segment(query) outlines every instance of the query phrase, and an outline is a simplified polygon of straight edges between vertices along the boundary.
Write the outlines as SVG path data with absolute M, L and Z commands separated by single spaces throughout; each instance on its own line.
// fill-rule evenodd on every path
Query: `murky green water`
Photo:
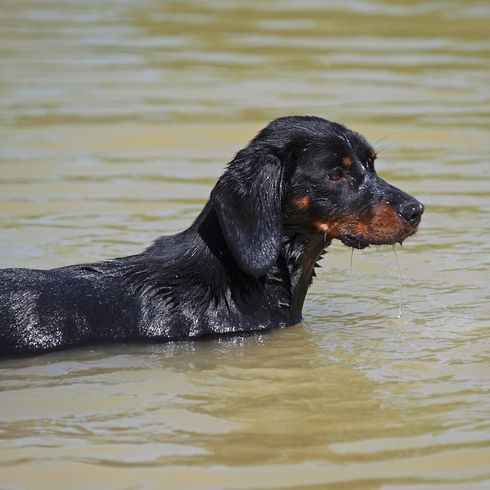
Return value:
M 0 488 L 203 489 L 490 489 L 489 181 L 490 7 L 487 1 L 410 2 L 373 0 L 321 1 L 82 1 L 0 0 L 0 266 L 51 267 L 139 252 L 157 236 L 186 228 L 200 210 L 225 163 L 271 118 L 289 114 L 315 114 L 344 123 L 364 133 L 380 151 L 379 171 L 384 177 L 423 200 L 427 210 L 419 233 L 398 252 L 404 274 L 404 319 L 398 320 L 398 274 L 390 248 L 355 252 L 351 271 L 349 249 L 333 246 L 308 297 L 303 325 L 252 337 L 152 345 L 126 345 L 87 348 L 0 363 Z

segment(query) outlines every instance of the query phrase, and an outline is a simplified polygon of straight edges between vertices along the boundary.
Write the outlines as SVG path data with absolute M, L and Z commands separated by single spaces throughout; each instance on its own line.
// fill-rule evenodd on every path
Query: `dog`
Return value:
M 141 254 L 101 262 L 63 267 L 50 270 L 0 269 L 0 351 L 3 355 L 32 354 L 90 343 L 139 340 L 164 341 L 220 334 L 258 331 L 302 322 L 302 308 L 317 262 L 334 238 L 355 249 L 376 245 L 401 243 L 416 232 L 424 209 L 420 202 L 380 178 L 374 169 L 375 151 L 361 135 L 337 123 L 313 116 L 291 116 L 274 120 L 234 157 L 210 194 L 210 199 L 192 225 L 186 230 L 171 236 L 162 236 Z

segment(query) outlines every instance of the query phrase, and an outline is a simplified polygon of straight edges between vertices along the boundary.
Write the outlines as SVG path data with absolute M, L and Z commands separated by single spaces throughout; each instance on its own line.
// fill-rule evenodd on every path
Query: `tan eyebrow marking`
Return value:
M 308 195 L 304 195 L 304 196 L 297 199 L 293 200 L 293 204 L 298 208 L 302 210 L 305 210 L 309 205 L 310 199 Z
M 351 157 L 347 156 L 345 156 L 342 160 L 344 166 L 347 167 L 351 167 L 353 163 L 353 161 Z

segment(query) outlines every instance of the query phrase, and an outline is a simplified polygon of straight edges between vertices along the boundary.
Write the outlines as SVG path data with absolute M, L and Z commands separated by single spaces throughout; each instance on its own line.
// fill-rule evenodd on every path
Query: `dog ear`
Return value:
M 282 177 L 283 171 L 281 161 L 269 149 L 248 147 L 238 153 L 216 185 L 211 194 L 211 201 L 218 218 L 227 245 L 239 267 L 247 273 L 257 277 L 269 271 L 276 261 L 282 244 L 282 220 L 281 216 L 282 194 Z

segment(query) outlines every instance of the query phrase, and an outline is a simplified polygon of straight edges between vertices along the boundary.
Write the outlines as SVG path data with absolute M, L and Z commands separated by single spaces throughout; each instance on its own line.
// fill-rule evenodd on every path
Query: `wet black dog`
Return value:
M 338 124 L 314 117 L 285 117 L 273 121 L 244 149 L 237 154 L 211 193 L 210 200 L 190 228 L 176 235 L 161 237 L 142 254 L 86 265 L 76 265 L 50 270 L 8 269 L 0 271 L 0 352 L 10 354 L 34 353 L 92 342 L 138 339 L 174 339 L 216 334 L 261 330 L 300 322 L 305 295 L 311 282 L 316 261 L 335 237 L 351 248 L 364 248 L 371 244 L 394 244 L 415 233 L 424 208 L 417 200 L 382 180 L 374 170 L 375 151 L 362 136 Z

